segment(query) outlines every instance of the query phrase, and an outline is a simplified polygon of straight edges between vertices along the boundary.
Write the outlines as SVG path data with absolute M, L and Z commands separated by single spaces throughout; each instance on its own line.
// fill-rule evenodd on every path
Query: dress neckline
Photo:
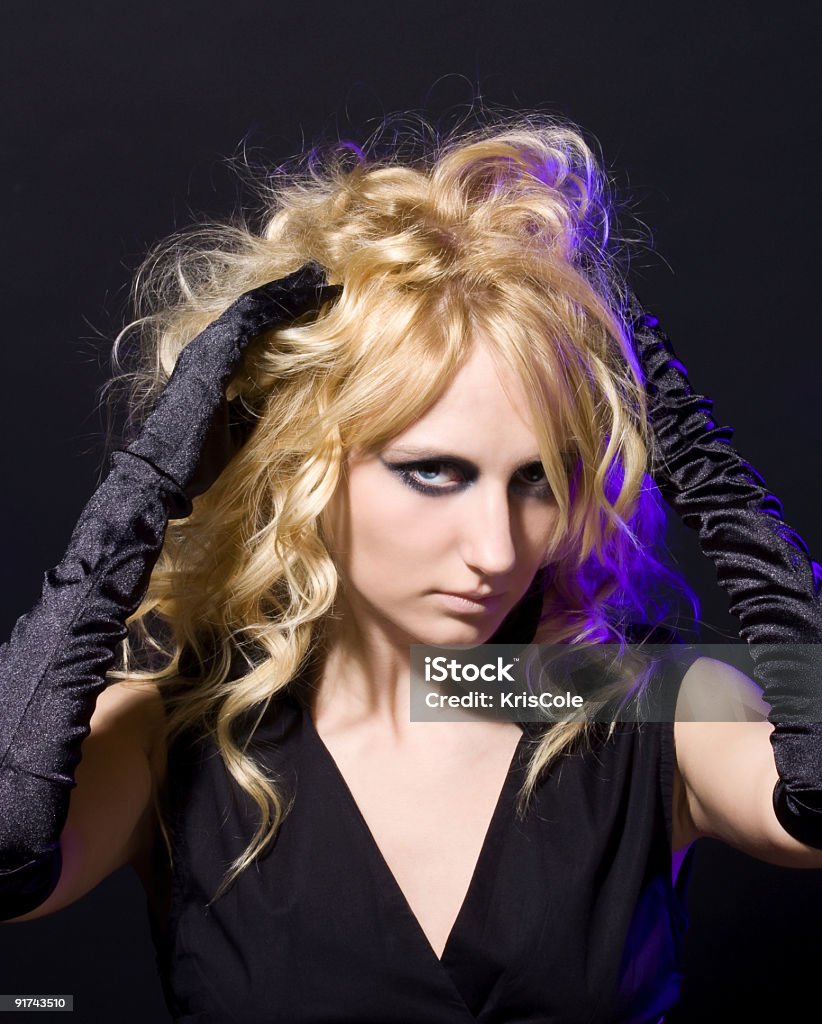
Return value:
M 510 760 L 464 895 L 445 942 L 441 955 L 437 954 L 381 849 L 339 766 L 316 728 L 305 700 L 295 694 L 295 701 L 299 706 L 307 734 L 327 767 L 342 797 L 351 809 L 384 882 L 414 929 L 430 957 L 443 967 L 453 958 L 466 922 L 471 914 L 477 891 L 483 878 L 497 869 L 499 844 L 515 790 L 515 784 L 520 780 L 525 746 L 529 738 L 529 732 L 524 723 L 518 723 L 521 733 Z

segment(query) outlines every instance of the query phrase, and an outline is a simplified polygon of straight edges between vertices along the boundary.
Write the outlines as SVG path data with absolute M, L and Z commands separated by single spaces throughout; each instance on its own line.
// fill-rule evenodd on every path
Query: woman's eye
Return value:
M 458 467 L 442 462 L 428 461 L 419 463 L 403 465 L 396 467 L 405 481 L 413 487 L 426 493 L 432 493 L 455 490 L 452 485 L 463 483 L 465 478 Z
M 518 489 L 522 492 L 542 498 L 551 496 L 553 492 L 547 479 L 543 465 L 539 463 L 534 463 L 522 468 L 518 475 Z
M 432 462 L 421 464 L 414 470 L 420 478 L 432 483 L 435 478 L 443 475 L 443 464 Z M 453 467 L 450 472 L 454 472 Z
M 457 464 L 443 461 L 428 460 L 414 463 L 389 464 L 389 468 L 400 476 L 407 486 L 427 495 L 441 495 L 454 493 L 461 490 L 476 478 L 476 474 Z M 553 495 L 541 463 L 537 462 L 524 467 L 515 474 L 511 482 L 512 490 L 529 497 L 545 498 Z
M 522 469 L 521 476 L 526 483 L 533 484 L 538 484 L 546 481 L 545 472 L 543 466 L 539 463 L 535 463 Z

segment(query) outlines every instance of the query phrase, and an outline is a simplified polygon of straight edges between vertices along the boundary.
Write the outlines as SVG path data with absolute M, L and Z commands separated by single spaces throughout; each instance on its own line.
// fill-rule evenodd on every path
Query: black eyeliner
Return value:
M 439 456 L 416 458 L 397 462 L 388 462 L 380 455 L 380 462 L 390 471 L 399 476 L 404 483 L 412 489 L 424 495 L 438 497 L 456 493 L 475 480 L 478 474 L 477 467 L 469 461 L 456 456 Z M 434 466 L 444 469 L 457 469 L 462 475 L 464 479 L 456 484 L 441 486 L 433 485 L 427 486 L 413 475 L 413 471 L 427 466 Z M 518 487 L 513 479 L 512 484 L 516 490 L 526 496 L 544 498 L 553 497 L 553 492 L 546 479 L 537 483 L 520 482 Z M 529 469 L 538 467 L 544 473 L 541 461 L 533 460 L 517 468 L 515 475 Z

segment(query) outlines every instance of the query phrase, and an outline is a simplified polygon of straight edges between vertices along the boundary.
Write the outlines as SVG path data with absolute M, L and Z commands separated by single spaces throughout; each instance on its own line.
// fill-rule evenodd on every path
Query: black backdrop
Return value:
M 96 479 L 101 453 L 101 418 L 95 408 L 111 338 L 122 321 L 129 278 L 147 246 L 199 214 L 226 215 L 237 201 L 237 185 L 221 160 L 245 143 L 259 162 L 277 162 L 319 138 L 340 135 L 362 141 L 386 112 L 417 108 L 434 118 L 480 94 L 493 103 L 552 110 L 578 121 L 598 138 L 619 185 L 632 193 L 636 212 L 653 230 L 656 250 L 635 259 L 634 284 L 667 325 L 698 387 L 714 395 L 720 420 L 735 425 L 737 446 L 761 471 L 816 555 L 822 551 L 819 401 L 822 351 L 818 342 L 819 72 L 822 21 L 817 4 L 791 0 L 769 7 L 731 0 L 696 5 L 630 1 L 569 4 L 538 0 L 502 4 L 421 0 L 393 7 L 379 0 L 297 5 L 249 0 L 118 4 L 5 0 L 0 18 L 2 94 L 3 399 L 0 420 L 4 443 L 2 635 L 37 597 L 43 570 L 57 561 Z M 705 839 L 698 844 L 683 1008 L 674 1020 L 792 1020 L 817 986 L 822 873 L 776 869 Z M 167 1020 L 154 968 L 141 887 L 125 870 L 53 918 L 0 928 L 0 993 L 74 993 L 77 1022 Z M 733 630 L 725 599 L 690 535 L 675 522 L 670 543 L 703 600 L 705 619 L 719 630 Z

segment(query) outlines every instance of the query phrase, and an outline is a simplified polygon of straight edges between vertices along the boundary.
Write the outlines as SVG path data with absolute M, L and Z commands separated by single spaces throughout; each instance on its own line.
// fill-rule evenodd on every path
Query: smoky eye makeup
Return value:
M 396 460 L 380 456 L 381 463 L 411 489 L 428 496 L 442 496 L 460 492 L 473 483 L 479 476 L 477 468 L 469 461 L 453 457 L 445 457 Z M 548 500 L 553 494 L 540 461 L 532 461 L 519 468 L 512 477 L 511 486 L 516 494 Z

